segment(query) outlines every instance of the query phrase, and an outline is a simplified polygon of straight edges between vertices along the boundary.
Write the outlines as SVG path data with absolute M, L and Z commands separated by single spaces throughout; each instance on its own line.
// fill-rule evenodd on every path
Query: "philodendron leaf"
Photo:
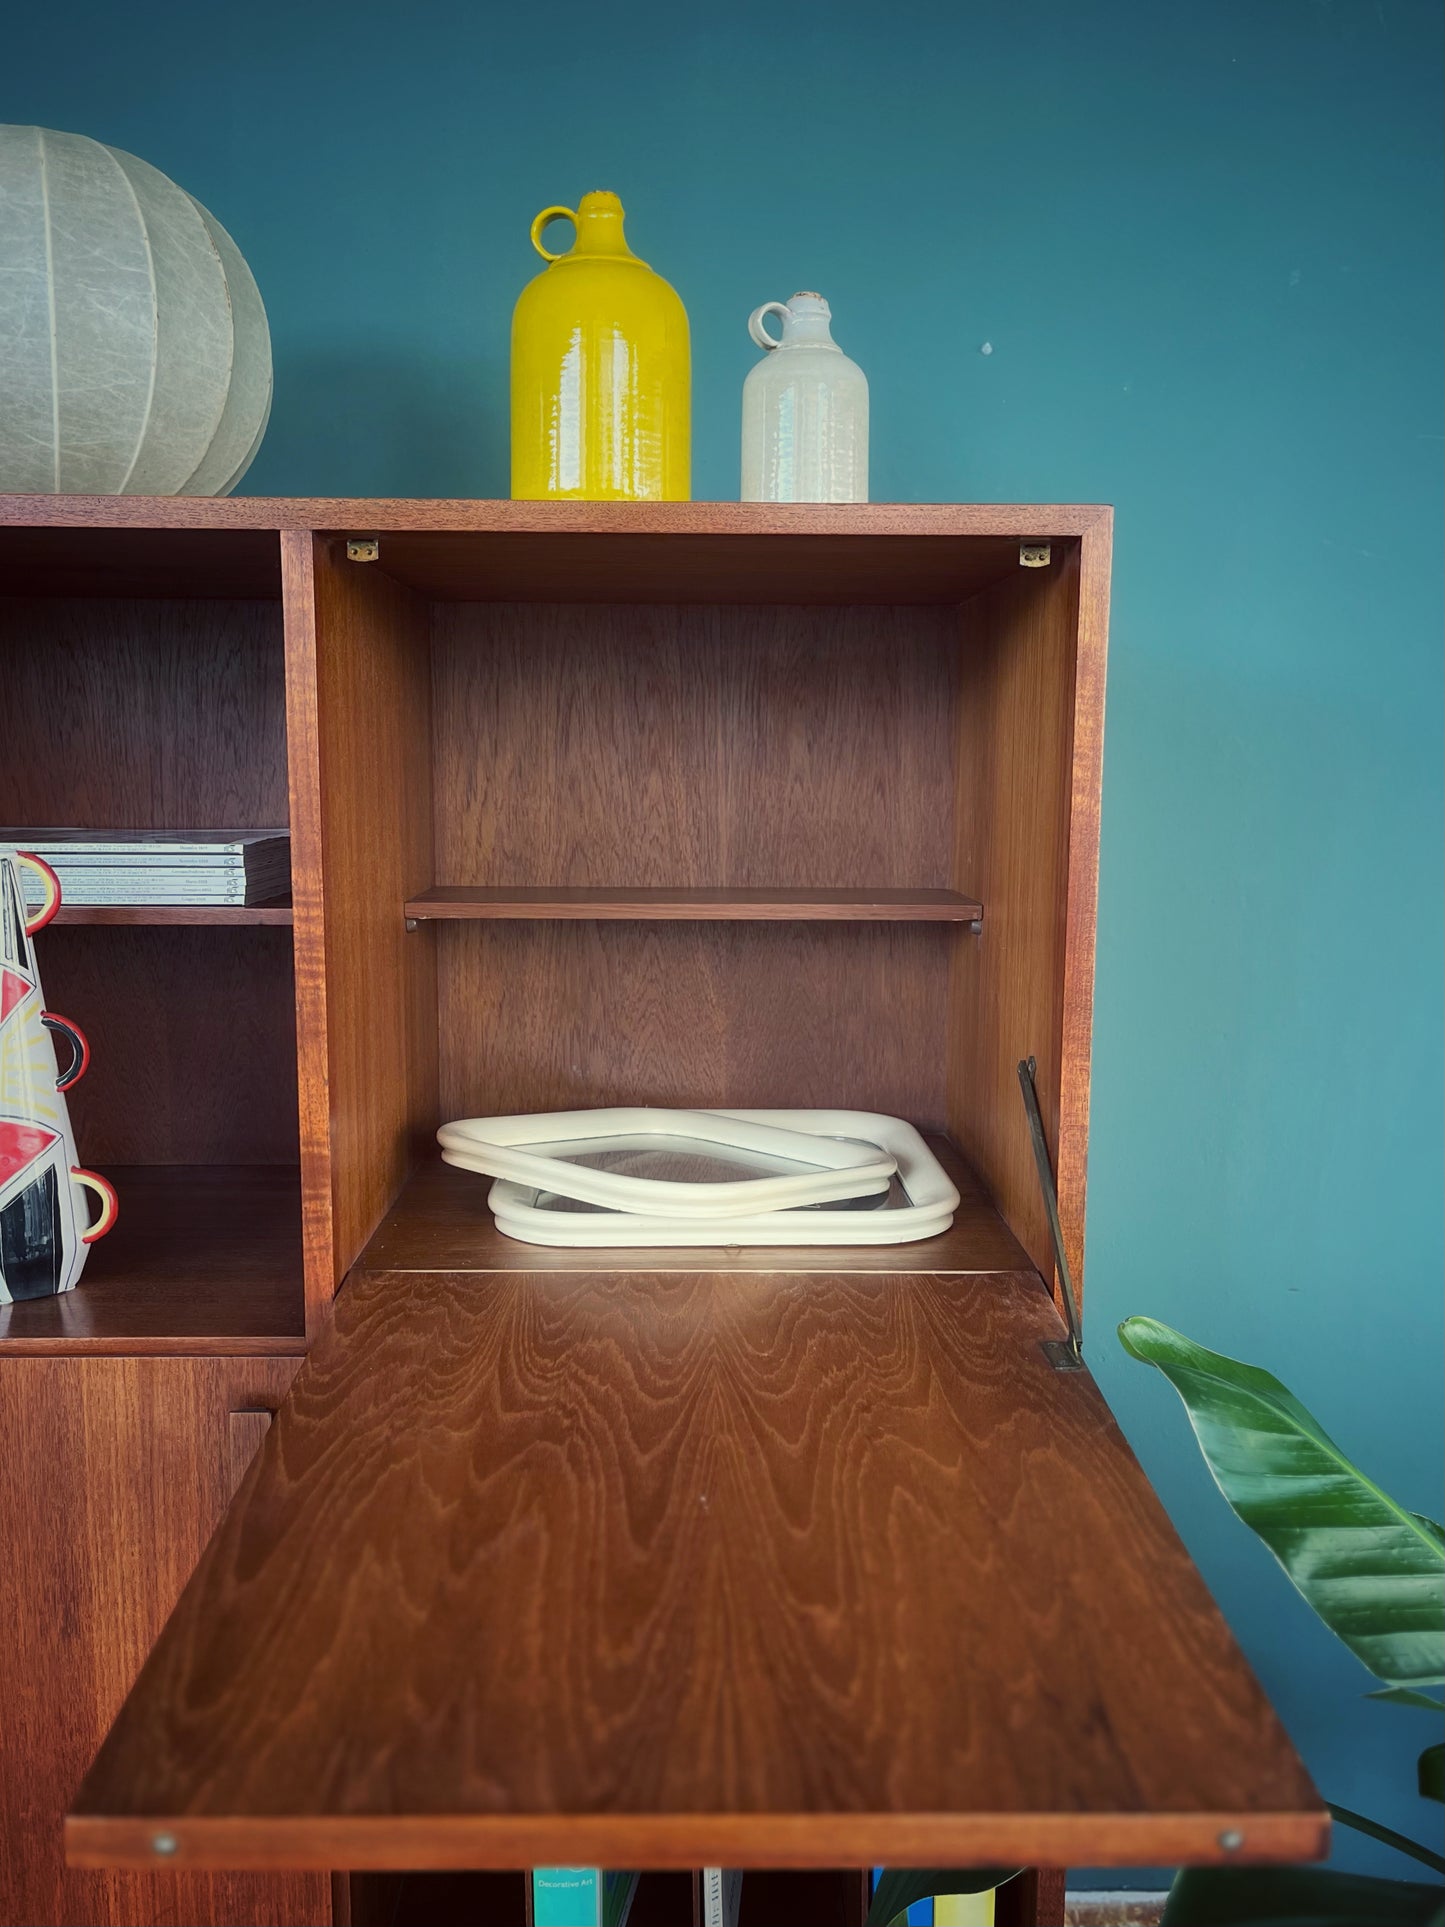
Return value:
M 940 1894 L 968 1894 L 986 1891 L 999 1887 L 1014 1877 L 1019 1869 L 938 1870 L 886 1869 L 879 1875 L 865 1927 L 887 1927 L 917 1901 Z
M 1445 1804 L 1445 1744 L 1438 1743 L 1422 1751 L 1418 1763 L 1418 1784 L 1421 1797 Z
M 1301 1403 L 1269 1372 L 1212 1352 L 1153 1319 L 1134 1317 L 1119 1326 L 1120 1341 L 1133 1356 L 1158 1367 L 1179 1391 L 1214 1479 L 1237 1514 L 1264 1540 L 1313 1609 L 1376 1676 L 1391 1685 L 1417 1688 L 1445 1680 L 1445 1538 L 1439 1526 L 1400 1507 L 1354 1466 Z
M 1411 1688 L 1386 1688 L 1365 1695 L 1365 1699 L 1429 1711 L 1437 1715 L 1445 1711 L 1445 1702 Z
M 1177 1876 L 1163 1914 L 1162 1927 L 1436 1927 L 1445 1920 L 1445 1888 L 1345 1874 L 1314 1867 L 1209 1867 L 1186 1869 Z

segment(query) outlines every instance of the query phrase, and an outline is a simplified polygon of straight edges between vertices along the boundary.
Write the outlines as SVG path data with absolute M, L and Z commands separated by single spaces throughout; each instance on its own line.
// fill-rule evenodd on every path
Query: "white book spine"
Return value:
M 702 1927 L 737 1927 L 739 1915 L 743 1869 L 708 1868 L 702 1869 Z

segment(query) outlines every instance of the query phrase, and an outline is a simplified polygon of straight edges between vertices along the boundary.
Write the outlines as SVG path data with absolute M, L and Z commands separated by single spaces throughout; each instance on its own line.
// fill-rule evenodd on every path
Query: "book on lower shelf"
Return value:
M 51 867 L 59 881 L 62 903 L 75 907 L 107 907 L 129 905 L 257 905 L 285 896 L 290 887 L 290 837 L 286 830 L 229 831 L 115 831 L 45 828 L 0 829 L 0 844 L 10 844 L 36 856 Z M 43 879 L 27 872 L 26 899 L 36 908 L 44 899 Z
M 698 1876 L 698 1897 L 697 1916 L 699 1927 L 738 1927 L 743 1875 L 743 1869 L 702 1868 Z
M 528 1917 L 532 1927 L 625 1927 L 638 1881 L 638 1873 L 585 1868 L 535 1868 L 530 1876 Z
M 933 1903 L 933 1927 L 993 1927 L 995 1920 L 995 1894 L 992 1889 L 976 1894 L 937 1895 Z
M 903 1917 L 910 1927 L 993 1927 L 995 1919 L 995 1895 L 993 1890 L 970 1894 L 941 1894 L 914 1902 Z M 883 1869 L 874 1868 L 872 1884 L 875 1892 Z

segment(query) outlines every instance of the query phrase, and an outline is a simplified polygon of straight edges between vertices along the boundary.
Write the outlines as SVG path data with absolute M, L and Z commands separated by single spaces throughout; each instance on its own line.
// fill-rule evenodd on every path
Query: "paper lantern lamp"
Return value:
M 244 259 L 223 227 L 196 200 L 146 161 L 83 136 L 0 124 L 0 492 L 217 495 L 229 494 L 253 459 L 267 425 L 272 391 L 271 341 L 261 297 Z

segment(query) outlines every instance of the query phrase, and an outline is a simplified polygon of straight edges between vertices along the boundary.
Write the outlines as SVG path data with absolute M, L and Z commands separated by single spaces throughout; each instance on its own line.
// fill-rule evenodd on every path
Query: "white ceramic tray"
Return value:
M 499 1230 L 518 1241 L 562 1247 L 588 1248 L 774 1245 L 883 1245 L 921 1240 L 947 1231 L 960 1199 L 956 1189 L 913 1125 L 882 1114 L 832 1111 L 728 1111 L 713 1116 L 830 1138 L 842 1137 L 876 1144 L 897 1159 L 897 1176 L 885 1194 L 855 1194 L 852 1205 L 824 1205 L 710 1219 L 690 1215 L 670 1218 L 611 1210 L 588 1210 L 552 1191 L 504 1179 L 493 1185 L 488 1200 Z
M 873 1143 L 814 1133 L 766 1121 L 772 1114 L 629 1108 L 457 1120 L 437 1131 L 444 1159 L 461 1168 L 517 1182 L 538 1191 L 624 1213 L 682 1221 L 701 1216 L 711 1221 L 886 1193 L 897 1164 L 895 1156 Z

